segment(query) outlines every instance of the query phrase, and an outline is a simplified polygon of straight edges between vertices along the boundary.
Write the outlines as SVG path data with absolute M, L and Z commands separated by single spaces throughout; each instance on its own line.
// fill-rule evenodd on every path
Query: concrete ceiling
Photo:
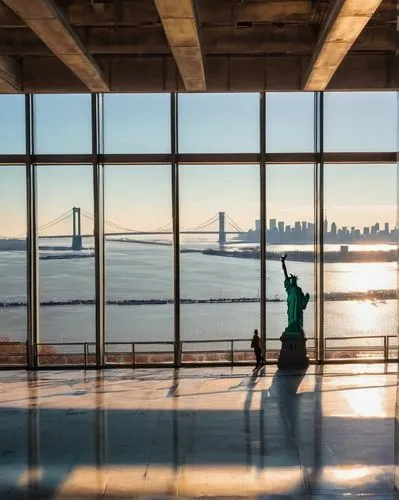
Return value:
M 0 0 L 0 92 L 85 92 L 89 91 L 136 92 L 203 91 L 207 92 L 278 90 L 282 91 L 313 90 L 362 90 L 395 89 L 399 88 L 396 17 L 396 0 L 197 0 L 106 0 Z

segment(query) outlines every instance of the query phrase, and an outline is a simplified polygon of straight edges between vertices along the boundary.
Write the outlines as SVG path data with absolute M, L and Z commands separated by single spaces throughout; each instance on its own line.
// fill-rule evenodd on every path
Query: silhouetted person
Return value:
M 265 359 L 262 352 L 261 340 L 258 334 L 258 330 L 256 329 L 255 329 L 251 344 L 251 349 L 253 347 L 256 358 L 256 365 L 254 369 L 254 371 L 258 369 L 260 366 L 266 364 Z

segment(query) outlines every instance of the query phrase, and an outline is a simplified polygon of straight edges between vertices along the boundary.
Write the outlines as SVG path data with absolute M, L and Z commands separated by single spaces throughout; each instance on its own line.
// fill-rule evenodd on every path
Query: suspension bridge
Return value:
M 94 223 L 94 215 L 78 207 L 73 208 L 55 218 L 43 225 L 39 227 L 40 238 L 53 239 L 60 239 L 71 238 L 72 242 L 71 247 L 72 250 L 81 250 L 83 246 L 82 242 L 83 238 L 93 237 L 93 234 L 82 234 L 82 216 Z M 226 244 L 228 235 L 235 235 L 247 232 L 237 224 L 224 212 L 218 212 L 217 214 L 200 224 L 192 228 L 181 230 L 179 234 L 204 235 L 217 235 L 219 245 Z M 104 232 L 104 236 L 147 236 L 172 235 L 172 222 L 151 230 L 139 230 L 122 226 L 108 219 L 104 219 L 104 227 L 108 230 Z M 42 233 L 67 221 L 68 219 L 72 219 L 72 234 L 47 235 Z M 210 228 L 216 225 L 217 229 Z

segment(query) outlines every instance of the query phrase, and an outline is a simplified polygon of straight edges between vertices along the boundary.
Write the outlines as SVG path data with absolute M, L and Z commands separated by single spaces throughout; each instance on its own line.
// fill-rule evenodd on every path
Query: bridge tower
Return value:
M 219 239 L 218 241 L 221 246 L 225 245 L 226 241 L 225 221 L 225 212 L 219 212 Z
M 81 225 L 81 209 L 77 207 L 73 207 L 72 211 L 73 219 L 73 227 L 72 246 L 72 250 L 82 250 L 82 246 Z

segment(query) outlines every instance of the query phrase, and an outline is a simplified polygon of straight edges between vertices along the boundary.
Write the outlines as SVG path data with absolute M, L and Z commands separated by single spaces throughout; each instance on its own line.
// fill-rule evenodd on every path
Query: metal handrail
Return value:
M 96 345 L 96 342 L 40 342 L 36 344 L 36 355 L 39 361 L 41 356 L 53 357 L 58 356 L 63 353 L 56 352 L 52 353 L 51 352 L 41 353 L 39 347 L 42 346 L 79 346 L 79 347 L 83 346 L 83 356 L 85 369 L 88 365 L 89 349 L 88 349 L 90 345 Z M 78 355 L 81 353 L 73 353 Z M 65 354 L 70 354 L 69 352 Z
M 56 345 L 65 346 L 72 346 L 76 345 L 81 346 L 85 344 L 90 345 L 96 345 L 95 342 L 40 342 L 35 345 L 40 346 L 52 346 Z
M 339 351 L 344 349 L 347 351 L 353 351 L 357 350 L 364 351 L 383 351 L 383 360 L 386 362 L 393 360 L 398 359 L 398 354 L 396 357 L 390 358 L 389 353 L 391 348 L 390 343 L 390 339 L 394 338 L 397 342 L 398 338 L 396 335 L 392 335 L 376 336 L 368 335 L 368 336 L 334 337 L 324 337 L 324 348 L 325 352 L 332 351 Z M 364 345 L 360 346 L 356 345 L 352 345 L 328 347 L 326 342 L 330 341 L 359 340 L 357 339 L 365 340 L 369 339 L 382 341 L 382 343 L 371 345 Z M 398 345 L 395 346 L 398 348 Z
M 329 337 L 324 339 L 324 342 L 326 346 L 328 341 L 339 341 L 358 340 L 360 339 L 365 340 L 377 340 L 382 341 L 379 343 L 383 343 L 384 339 L 386 339 L 389 337 L 394 337 L 385 335 L 383 336 L 378 336 L 350 337 Z
M 1 344 L 12 345 L 22 345 L 26 346 L 26 342 L 18 341 L 8 341 L 6 342 L 0 342 L 0 346 Z
M 174 341 L 144 341 L 126 342 L 110 341 L 106 341 L 104 346 L 117 345 L 129 345 L 131 350 L 132 366 L 135 367 L 136 365 L 136 353 L 137 355 L 136 346 L 139 345 L 169 345 L 174 346 Z M 107 353 L 105 350 L 105 355 L 127 354 L 127 352 L 120 353 L 118 352 L 113 352 Z M 169 353 L 169 351 L 157 351 L 157 353 Z
M 137 345 L 142 345 L 163 344 L 174 345 L 174 341 L 134 341 L 133 343 Z M 120 342 L 114 341 L 107 341 L 106 340 L 105 345 L 129 345 L 133 342 L 129 341 Z
M 384 361 L 392 361 L 398 359 L 399 348 L 397 335 L 388 335 L 380 336 L 372 335 L 360 336 L 333 337 L 324 337 L 324 348 L 325 352 L 347 351 L 351 352 L 355 350 L 362 351 L 382 351 Z M 186 353 L 228 353 L 230 365 L 234 365 L 236 353 L 244 353 L 251 352 L 251 348 L 237 348 L 237 343 L 250 342 L 252 338 L 225 338 L 223 339 L 200 339 L 184 340 L 180 342 L 180 356 L 184 353 L 184 345 L 189 344 L 193 345 L 198 344 L 223 344 L 221 348 L 213 349 L 209 346 L 207 349 L 195 350 L 187 350 Z M 106 341 L 104 346 L 130 346 L 129 351 L 115 352 L 116 353 L 109 352 L 108 355 L 117 354 L 131 354 L 132 365 L 136 367 L 136 358 L 137 354 L 148 354 L 153 351 L 147 351 L 137 352 L 136 346 L 150 346 L 154 345 L 165 346 L 174 346 L 174 341 Z M 84 367 L 88 366 L 89 362 L 90 351 L 91 346 L 96 346 L 96 342 L 38 342 L 35 347 L 38 359 L 42 356 L 58 356 L 63 353 L 40 353 L 40 346 L 76 346 L 83 347 Z M 355 340 L 371 340 L 376 341 L 376 344 L 368 345 L 343 345 L 334 346 L 328 345 L 332 342 L 354 341 Z M 27 346 L 26 342 L 11 341 L 2 343 L 11 346 Z M 280 341 L 280 337 L 271 337 L 266 339 L 267 343 Z M 14 357 L 23 355 L 23 353 L 17 353 L 9 352 L 7 356 Z M 395 348 L 397 352 L 395 356 L 390 357 L 390 351 Z M 161 350 L 154 353 L 169 353 L 169 350 Z M 314 346 L 308 346 L 309 351 L 314 351 Z M 270 349 L 269 347 L 268 351 L 276 352 L 276 348 Z M 310 337 L 308 341 L 315 341 L 314 337 Z

